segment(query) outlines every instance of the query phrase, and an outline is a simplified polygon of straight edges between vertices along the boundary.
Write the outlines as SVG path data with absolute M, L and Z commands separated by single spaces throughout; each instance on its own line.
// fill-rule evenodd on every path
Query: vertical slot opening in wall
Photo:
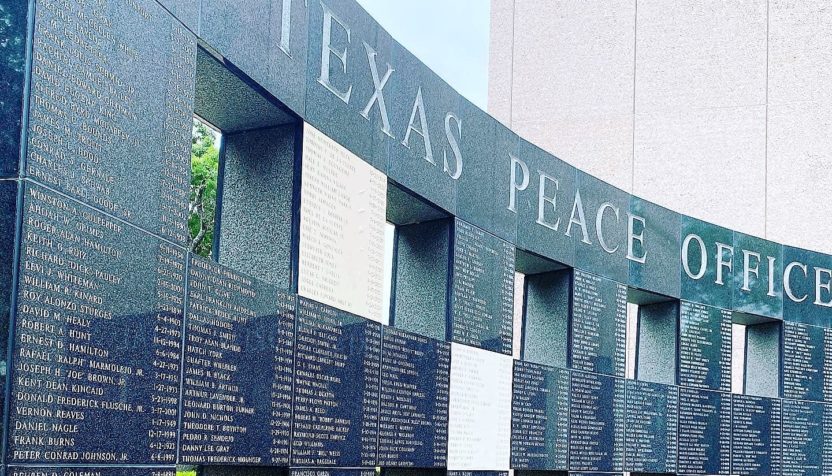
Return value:
M 628 292 L 627 321 L 627 344 L 626 377 L 649 382 L 671 385 L 677 384 L 677 352 L 678 344 L 680 304 L 678 300 L 661 295 L 631 288 Z
M 742 324 L 732 323 L 731 372 L 731 392 L 735 394 L 744 394 L 745 369 L 745 355 L 746 333 L 746 326 Z
M 446 314 L 448 299 L 449 260 L 451 245 L 452 219 L 448 214 L 390 180 L 387 187 L 387 211 L 388 233 L 392 231 L 393 243 L 391 248 L 389 313 L 390 324 L 401 329 L 439 340 L 445 340 L 447 332 Z
M 778 320 L 741 313 L 732 313 L 732 393 L 738 393 L 756 396 L 769 397 L 780 397 L 782 322 Z
M 215 258 L 213 251 L 214 245 L 218 199 L 218 180 L 220 157 L 222 146 L 222 135 L 219 129 L 198 116 L 194 116 L 192 131 L 191 152 L 191 168 L 189 196 L 189 215 L 188 219 L 189 237 L 189 248 L 192 253 L 207 258 Z
M 209 126 L 195 125 L 192 153 L 191 215 L 189 219 L 194 254 L 208 256 L 233 269 L 286 289 L 293 287 L 297 218 L 294 211 L 297 198 L 300 119 L 267 92 L 229 63 L 200 47 L 197 51 L 194 114 L 201 123 Z M 205 127 L 214 132 L 214 149 L 208 148 Z M 212 218 L 209 206 L 211 193 L 216 195 Z M 207 200 L 200 210 L 199 198 Z
M 568 363 L 569 317 L 571 302 L 571 270 L 563 264 L 523 250 L 515 250 L 515 293 L 514 298 L 515 320 L 515 342 L 520 346 L 519 358 L 526 361 L 557 367 L 566 368 Z M 517 317 L 520 312 L 519 324 Z

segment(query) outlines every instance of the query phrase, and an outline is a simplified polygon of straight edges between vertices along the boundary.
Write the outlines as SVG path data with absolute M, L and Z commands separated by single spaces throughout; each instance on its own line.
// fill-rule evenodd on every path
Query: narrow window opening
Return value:
M 516 250 L 515 257 L 514 330 L 514 349 L 515 357 L 530 362 L 563 368 L 567 368 L 568 358 L 569 318 L 571 303 L 571 270 L 562 264 L 523 250 Z
M 744 394 L 745 367 L 745 355 L 746 333 L 746 325 L 734 323 L 732 327 L 731 368 L 731 393 L 738 394 Z
M 626 344 L 626 378 L 669 385 L 677 384 L 677 349 L 680 305 L 679 301 L 665 296 L 634 289 L 628 289 Z
M 766 397 L 780 397 L 780 358 L 782 334 L 782 322 L 774 319 L 740 313 L 734 313 L 732 317 L 733 324 L 732 329 L 732 393 L 740 393 L 748 395 Z
M 216 218 L 220 145 L 222 137 L 218 129 L 211 126 L 206 122 L 195 117 L 193 121 L 191 152 L 191 178 L 189 198 L 189 215 L 188 224 L 190 236 L 190 250 L 195 254 L 208 258 L 212 256 Z

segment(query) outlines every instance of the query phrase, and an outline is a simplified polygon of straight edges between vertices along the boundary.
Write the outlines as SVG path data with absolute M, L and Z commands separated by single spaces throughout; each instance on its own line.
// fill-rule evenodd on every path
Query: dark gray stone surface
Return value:
M 570 364 L 573 369 L 621 377 L 625 376 L 627 301 L 626 286 L 604 278 L 580 271 L 576 269 L 573 273 L 570 345 Z
M 820 306 L 814 303 L 818 299 L 816 283 L 817 268 L 824 269 L 832 269 L 832 256 L 793 247 L 783 246 L 783 261 L 784 277 L 783 316 L 784 320 L 826 327 L 832 327 L 832 307 Z M 820 300 L 826 302 L 832 302 L 832 292 L 825 292 L 822 288 Z M 788 268 L 788 282 L 785 282 L 785 276 Z M 786 289 L 792 293 L 790 297 Z
M 198 33 L 199 13 L 201 0 L 157 0 L 163 6 L 175 17 L 179 20 L 194 33 Z
M 391 322 L 395 327 L 443 341 L 448 337 L 447 320 L 447 298 L 449 263 L 449 253 L 452 225 L 451 220 L 437 220 L 433 221 L 397 227 L 396 232 L 395 282 L 392 299 L 394 306 Z
M 832 329 L 795 323 L 783 322 L 782 358 L 782 397 L 787 398 L 820 401 L 828 399 L 829 390 L 832 385 L 832 361 L 828 361 L 832 356 Z
M 12 381 L 7 463 L 40 463 L 51 457 L 54 464 L 175 464 L 175 444 L 180 392 L 181 335 L 185 285 L 185 250 L 102 214 L 82 204 L 30 183 L 25 189 L 25 210 L 22 249 L 26 250 L 20 261 L 13 348 L 15 377 Z M 52 454 L 56 446 L 65 451 Z
M 449 315 L 451 324 L 450 341 L 511 355 L 513 343 L 514 247 L 509 243 L 457 218 L 454 222 L 452 271 L 450 277 L 451 298 Z
M 138 0 L 129 7 L 119 2 L 110 2 L 99 8 L 90 2 L 79 4 L 71 15 L 64 15 L 60 7 L 37 9 L 26 174 L 42 183 L 179 244 L 187 242 L 189 173 L 196 46 L 196 38 L 153 0 Z
M 729 474 L 730 468 L 731 420 L 731 394 L 686 388 L 679 388 L 678 470 L 678 474 Z
M 218 260 L 229 267 L 285 289 L 291 286 L 291 276 L 293 174 L 295 166 L 295 136 L 296 126 L 290 125 L 271 129 L 258 130 L 224 136 L 225 146 L 225 161 L 221 187 L 220 232 L 218 238 Z
M 518 189 L 515 193 L 515 208 L 517 212 L 517 247 L 570 266 L 575 264 L 575 241 L 565 234 L 568 227 L 571 208 L 577 185 L 577 172 L 575 168 L 526 141 L 520 139 L 514 155 L 516 162 L 512 162 L 510 158 L 505 166 L 511 179 L 511 167 L 514 163 L 515 185 Z M 505 206 L 507 210 L 510 204 L 509 191 L 504 199 L 509 201 Z M 541 204 L 541 189 L 543 198 Z
M 191 255 L 188 268 L 188 296 L 185 318 L 183 373 L 182 428 L 179 437 L 179 462 L 187 464 L 218 464 L 289 465 L 292 406 L 292 385 L 294 366 L 295 297 L 267 284 L 209 260 Z
M 580 191 L 587 230 L 586 243 L 581 226 L 573 225 L 570 238 L 575 242 L 576 266 L 586 271 L 623 283 L 628 281 L 629 264 L 627 258 L 627 214 L 630 202 L 630 195 L 582 171 L 577 172 L 577 187 Z M 569 213 L 565 224 L 569 224 Z
M 580 471 L 597 471 L 606 472 L 621 471 L 623 468 L 625 436 L 624 432 L 625 418 L 625 380 L 597 374 L 573 371 L 571 375 L 569 442 L 569 469 Z
M 382 331 L 381 366 L 379 416 L 378 465 L 384 467 L 444 468 L 447 464 L 451 345 L 443 340 L 437 340 L 385 326 Z
M 730 311 L 695 303 L 682 301 L 680 306 L 679 369 L 679 381 L 680 385 L 704 389 L 731 391 L 732 317 Z
M 0 177 L 12 177 L 17 175 L 20 157 L 20 139 L 23 114 L 26 56 L 26 45 L 29 27 L 28 17 L 29 9 L 29 2 L 18 0 L 0 0 L 0 18 L 2 22 L 0 29 L 0 124 L 4 124 L 0 131 Z
M 11 180 L 0 180 L 0 331 L 0 367 L 9 369 L 8 354 L 9 331 L 12 317 L 11 309 L 14 290 L 13 284 L 14 262 L 16 239 L 17 206 L 18 198 L 18 182 Z M 5 404 L 7 396 L 7 379 L 0 379 L 0 403 Z M 5 428 L 1 428 L 0 437 L 5 438 Z
M 271 127 L 297 122 L 298 121 L 261 94 L 203 49 L 199 49 L 197 54 L 194 109 L 195 114 L 216 127 L 226 134 L 253 129 Z
M 628 256 L 631 249 L 633 259 L 629 259 L 629 284 L 636 288 L 672 297 L 679 297 L 681 284 L 679 252 L 680 244 L 681 215 L 635 196 L 631 196 L 629 213 L 633 216 L 643 218 L 644 223 L 635 218 L 625 221 L 625 230 L 629 230 L 631 225 L 633 237 L 644 237 L 641 239 L 627 238 Z M 638 258 L 645 262 L 639 262 Z
M 65 467 L 57 466 L 35 466 L 31 467 L 9 467 L 5 474 L 9 476 L 54 476 L 66 474 L 92 474 L 100 476 L 176 476 L 176 468 L 172 466 L 164 466 L 137 468 L 123 467 L 98 467 L 84 466 L 80 467 L 76 466 Z
M 402 141 L 407 122 L 394 120 L 393 108 L 396 102 L 393 88 L 394 82 L 403 80 L 394 72 L 382 91 L 387 110 L 391 137 L 383 131 L 384 124 L 378 103 L 374 104 L 366 118 L 361 114 L 373 96 L 375 89 L 366 44 L 376 53 L 375 58 L 379 80 L 386 75 L 388 63 L 403 69 L 408 65 L 393 61 L 393 40 L 356 2 L 309 1 L 308 6 L 309 56 L 306 67 L 306 91 L 305 120 L 318 129 L 381 171 L 387 171 L 389 141 Z M 344 53 L 345 63 L 328 49 L 324 49 L 324 18 L 333 20 L 326 25 L 330 35 L 326 40 L 334 52 Z M 328 73 L 322 76 L 322 61 L 326 57 L 329 62 Z M 407 187 L 416 190 L 411 184 L 403 183 Z M 324 13 L 331 12 L 331 17 Z
M 566 370 L 522 361 L 514 361 L 513 376 L 511 467 L 536 470 L 568 469 L 569 399 L 570 397 L 570 372 Z
M 764 476 L 781 474 L 782 464 L 782 448 L 781 401 L 777 399 L 772 399 L 734 394 L 732 398 L 732 428 L 731 473 L 755 476 Z M 791 444 L 792 440 L 785 443 Z
M 731 230 L 683 215 L 681 223 L 681 253 L 683 266 L 680 273 L 681 279 L 681 299 L 706 304 L 724 309 L 731 309 L 733 270 L 737 268 L 738 264 L 736 256 L 725 248 L 733 246 L 733 234 Z M 717 243 L 721 244 L 721 259 L 724 264 L 719 275 L 717 260 Z M 685 250 L 685 243 L 688 235 L 696 235 L 691 237 Z M 684 269 L 685 258 L 688 263 L 688 270 Z M 705 263 L 704 269 L 701 264 Z
M 744 393 L 755 396 L 780 397 L 780 380 L 781 358 L 780 354 L 782 326 L 782 322 L 769 322 L 746 326 L 745 371 Z
M 390 78 L 388 110 L 395 138 L 386 140 L 388 160 L 387 173 L 392 180 L 425 197 L 444 210 L 455 214 L 457 207 L 457 188 L 463 175 L 478 173 L 471 166 L 465 155 L 466 132 L 474 133 L 475 129 L 468 129 L 467 119 L 462 112 L 462 98 L 436 74 L 427 68 L 412 54 L 394 40 L 392 64 L 399 70 Z M 458 174 L 455 152 L 449 137 L 453 137 L 462 156 L 462 174 L 456 179 L 451 176 Z M 422 111 L 426 126 L 422 126 Z M 456 119 L 449 117 L 451 113 Z
M 761 316 L 781 318 L 783 314 L 783 293 L 782 289 L 783 263 L 783 246 L 777 243 L 734 231 L 734 270 L 732 284 L 732 308 L 736 311 Z
M 200 20 L 200 36 L 234 65 L 265 88 L 279 100 L 298 114 L 303 114 L 304 108 L 306 81 L 304 73 L 307 59 L 307 23 L 308 7 L 320 6 L 318 2 L 299 0 L 248 0 L 243 4 L 233 0 L 202 0 Z M 284 5 L 288 10 L 288 14 L 284 19 Z
M 516 214 L 508 210 L 510 179 L 510 154 L 514 154 L 519 138 L 512 131 L 463 98 L 460 107 L 463 121 L 463 138 L 461 150 L 464 162 L 464 172 L 457 181 L 456 215 L 466 221 L 489 231 L 507 241 L 514 243 L 516 238 Z
M 552 366 L 566 368 L 568 359 L 568 329 L 571 298 L 571 271 L 557 271 L 525 276 L 525 294 L 522 349 L 521 360 Z
M 678 439 L 677 429 L 678 421 L 678 387 L 638 381 L 628 380 L 626 384 L 626 421 L 625 470 L 635 473 L 674 473 L 677 465 Z
M 424 201 L 411 192 L 391 182 L 388 182 L 387 189 L 387 221 L 396 225 L 406 225 L 425 222 L 444 218 L 448 218 L 448 214 Z
M 677 369 L 676 364 L 677 358 L 676 354 L 679 317 L 679 305 L 677 301 L 638 306 L 637 358 L 636 375 L 639 380 L 670 385 L 676 384 Z

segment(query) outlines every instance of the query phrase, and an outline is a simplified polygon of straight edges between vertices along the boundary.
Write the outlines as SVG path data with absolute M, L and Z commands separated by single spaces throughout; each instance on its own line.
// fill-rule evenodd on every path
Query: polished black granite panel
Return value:
M 781 432 L 781 400 L 741 395 L 732 395 L 732 404 L 731 474 L 758 476 L 777 475 L 781 474 L 782 437 Z
M 730 391 L 731 383 L 732 315 L 729 311 L 691 302 L 682 301 L 680 307 L 679 372 L 679 383 L 684 386 L 715 390 Z
M 625 380 L 602 375 L 575 371 L 571 373 L 571 381 L 569 422 L 569 469 L 580 471 L 622 471 L 624 462 L 625 392 Z
M 829 444 L 825 435 L 832 429 L 830 425 L 830 412 L 824 404 L 804 401 L 784 399 L 782 403 L 782 476 L 811 475 L 821 475 L 827 473 L 829 464 Z
M 192 124 L 196 38 L 153 0 L 137 0 L 126 5 L 122 2 L 69 4 L 51 0 L 37 7 L 26 174 L 42 183 L 113 215 L 183 245 L 187 240 L 190 146 Z
M 15 246 L 16 240 L 16 227 L 18 192 L 18 182 L 10 180 L 0 180 L 0 356 L 3 356 L 1 366 L 8 369 L 8 359 L 9 325 L 12 316 L 11 309 L 14 290 L 13 283 Z M 4 407 L 7 394 L 6 379 L 0 379 L 0 407 Z M 0 438 L 5 436 L 5 427 L 0 433 Z
M 379 467 L 441 468 L 447 466 L 448 410 L 451 353 L 450 344 L 390 327 L 384 327 L 382 333 L 380 406 L 379 413 Z
M 3 126 L 0 130 L 0 177 L 13 177 L 17 175 L 19 165 L 21 128 L 23 117 L 26 61 L 26 46 L 29 27 L 29 2 L 18 0 L 0 0 L 0 19 L 2 23 L 0 30 L 0 87 L 0 122 Z
M 83 205 L 35 185 L 26 185 L 25 194 L 18 295 L 13 343 L 12 377 L 7 463 L 141 464 L 175 463 L 179 392 L 186 251 Z
M 632 380 L 627 380 L 626 385 L 626 417 L 625 470 L 638 473 L 672 473 L 676 471 L 678 442 L 677 434 L 678 412 L 678 387 Z
M 686 388 L 682 387 L 679 391 L 678 444 L 678 460 L 677 473 L 682 474 L 729 474 L 730 468 L 731 420 L 731 394 L 711 391 Z
M 14 467 L 8 467 L 5 474 L 9 476 L 176 476 L 176 467 L 132 467 L 128 466 L 116 467 L 66 467 L 54 466 Z
M 568 370 L 515 360 L 513 372 L 511 467 L 515 469 L 540 470 L 568 470 L 568 450 L 570 375 Z
M 188 269 L 188 298 L 186 306 L 182 393 L 182 414 L 179 442 L 179 463 L 204 464 L 289 465 L 292 383 L 294 367 L 295 298 L 270 285 L 203 258 L 191 256 Z
M 594 275 L 575 270 L 573 274 L 571 322 L 570 362 L 573 369 L 623 377 L 625 372 L 625 358 L 627 307 L 627 289 L 625 285 Z
M 513 245 L 457 218 L 454 225 L 453 258 L 451 277 L 451 341 L 512 355 L 514 278 L 514 268 L 515 250 Z
M 827 356 L 832 356 L 832 330 L 825 328 L 801 324 L 786 322 L 783 329 L 782 396 L 786 398 L 820 401 L 832 398 L 832 362 L 827 363 Z
M 381 325 L 355 315 L 303 298 L 298 298 L 296 322 L 296 342 L 291 462 L 293 466 L 337 466 L 344 467 L 375 466 L 377 462 L 379 411 L 380 358 L 382 335 Z

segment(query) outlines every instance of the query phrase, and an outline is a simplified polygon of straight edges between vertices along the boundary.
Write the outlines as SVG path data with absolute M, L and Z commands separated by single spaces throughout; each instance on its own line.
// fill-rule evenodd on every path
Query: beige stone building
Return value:
M 621 188 L 682 213 L 786 244 L 832 253 L 832 214 L 830 208 L 832 189 L 832 6 L 826 0 L 606 0 L 492 0 L 488 110 L 517 133 L 574 165 Z

